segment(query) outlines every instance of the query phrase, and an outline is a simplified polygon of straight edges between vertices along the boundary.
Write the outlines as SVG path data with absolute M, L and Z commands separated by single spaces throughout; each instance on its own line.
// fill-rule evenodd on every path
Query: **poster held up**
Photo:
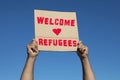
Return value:
M 52 11 L 38 10 L 34 10 L 34 14 L 35 30 L 35 38 L 38 42 L 38 48 L 39 50 L 48 51 L 76 51 L 77 49 L 77 42 L 79 41 L 78 32 L 77 21 L 76 17 L 76 13 L 74 12 L 62 12 Z

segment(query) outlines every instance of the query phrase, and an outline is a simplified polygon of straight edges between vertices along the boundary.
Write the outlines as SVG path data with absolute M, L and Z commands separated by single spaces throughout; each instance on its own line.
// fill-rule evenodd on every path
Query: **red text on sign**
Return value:
M 76 47 L 77 43 L 77 41 L 75 40 L 69 40 L 55 39 L 47 39 L 39 38 L 38 40 L 38 44 L 41 46 L 58 46 L 71 47 Z
M 64 19 L 54 18 L 56 19 L 51 18 L 41 17 L 37 17 L 37 23 L 39 24 L 52 25 L 56 25 L 65 26 L 69 26 L 74 27 L 75 25 L 75 20 L 73 19 Z

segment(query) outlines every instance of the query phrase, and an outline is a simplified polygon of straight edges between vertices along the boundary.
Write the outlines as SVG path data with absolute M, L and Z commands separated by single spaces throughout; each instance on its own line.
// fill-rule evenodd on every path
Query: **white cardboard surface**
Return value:
M 77 49 L 77 42 L 79 41 L 78 32 L 77 21 L 76 17 L 76 13 L 74 12 L 62 12 L 52 11 L 38 10 L 34 10 L 34 15 L 35 31 L 35 38 L 38 42 L 38 46 L 39 50 L 48 51 L 76 51 Z

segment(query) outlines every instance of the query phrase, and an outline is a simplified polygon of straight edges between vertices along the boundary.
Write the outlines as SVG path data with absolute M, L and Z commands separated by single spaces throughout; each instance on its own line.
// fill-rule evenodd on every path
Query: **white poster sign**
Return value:
M 38 42 L 38 46 L 39 50 L 48 51 L 76 51 L 77 49 L 77 42 L 79 41 L 78 32 L 77 21 L 76 17 L 76 13 L 74 12 L 62 12 L 52 11 L 38 10 L 34 10 L 34 14 L 35 30 L 35 38 Z

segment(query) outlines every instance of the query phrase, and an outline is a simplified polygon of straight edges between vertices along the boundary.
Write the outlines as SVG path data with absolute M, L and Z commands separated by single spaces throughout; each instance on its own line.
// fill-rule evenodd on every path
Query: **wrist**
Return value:
M 84 57 L 80 57 L 82 63 L 86 63 L 85 62 L 89 61 L 88 56 Z
M 29 56 L 26 58 L 32 61 L 34 61 L 36 58 L 36 56 L 32 57 L 34 56 Z

